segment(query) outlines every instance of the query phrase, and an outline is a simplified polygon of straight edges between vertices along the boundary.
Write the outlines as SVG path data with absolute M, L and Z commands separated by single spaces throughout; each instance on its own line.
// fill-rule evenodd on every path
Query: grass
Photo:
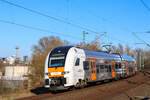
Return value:
M 0 100 L 13 100 L 25 97 L 27 97 L 35 95 L 35 94 L 32 93 L 28 91 L 22 91 L 20 92 L 12 93 L 0 95 Z

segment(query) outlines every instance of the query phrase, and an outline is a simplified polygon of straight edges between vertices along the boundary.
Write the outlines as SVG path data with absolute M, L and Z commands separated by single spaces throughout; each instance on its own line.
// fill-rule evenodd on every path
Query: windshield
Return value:
M 56 56 L 58 57 L 54 56 L 56 57 L 50 57 L 49 66 L 50 67 L 59 67 L 64 66 L 65 62 L 65 57 L 63 56 Z
M 48 63 L 48 67 L 63 67 L 65 65 L 65 61 L 67 54 L 69 50 L 72 46 L 65 46 L 61 47 L 58 47 L 53 49 L 50 54 Z

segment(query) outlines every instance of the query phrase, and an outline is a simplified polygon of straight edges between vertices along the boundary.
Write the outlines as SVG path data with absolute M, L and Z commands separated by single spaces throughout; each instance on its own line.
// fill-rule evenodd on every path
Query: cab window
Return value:
M 81 59 L 77 58 L 75 64 L 75 66 L 79 66 L 80 62 L 80 60 Z

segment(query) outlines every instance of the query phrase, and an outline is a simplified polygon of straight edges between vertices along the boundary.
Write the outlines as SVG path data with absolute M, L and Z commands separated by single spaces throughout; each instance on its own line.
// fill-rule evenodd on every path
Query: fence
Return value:
M 0 79 L 0 88 L 28 88 L 28 78 L 26 77 L 11 77 L 5 76 L 1 76 Z

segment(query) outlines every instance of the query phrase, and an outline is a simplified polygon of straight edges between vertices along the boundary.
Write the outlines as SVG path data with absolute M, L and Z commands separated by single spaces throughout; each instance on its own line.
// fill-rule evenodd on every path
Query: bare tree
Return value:
M 1 71 L 3 75 L 4 72 L 4 65 L 3 61 L 0 61 L 0 73 Z
M 135 58 L 136 56 L 136 50 L 131 50 L 130 55 L 131 57 Z
M 130 51 L 131 49 L 127 44 L 125 50 L 127 55 L 130 56 L 131 56 L 130 52 L 132 51 Z
M 59 37 L 55 37 L 51 36 L 52 37 L 44 37 L 39 40 L 38 44 L 33 46 L 32 51 L 33 49 L 32 55 L 32 59 L 31 64 L 32 62 L 31 67 L 32 65 L 31 69 L 31 73 L 30 77 L 31 81 L 31 86 L 35 86 L 40 85 L 43 81 L 44 69 L 44 65 L 46 57 L 50 51 L 54 48 L 58 46 L 62 46 L 68 44 L 68 42 L 63 42 Z
M 118 46 L 118 53 L 124 54 L 124 49 L 122 45 L 122 44 L 119 43 Z
M 99 39 L 99 37 L 97 35 L 94 40 L 91 42 L 87 44 L 86 43 L 82 43 L 82 42 L 79 44 L 76 45 L 80 45 L 81 48 L 86 49 L 100 51 L 101 49 L 101 45 Z
M 144 53 L 144 64 L 145 68 L 150 68 L 150 50 L 145 50 Z
M 117 47 L 113 45 L 112 44 L 111 52 L 113 53 L 117 53 Z

